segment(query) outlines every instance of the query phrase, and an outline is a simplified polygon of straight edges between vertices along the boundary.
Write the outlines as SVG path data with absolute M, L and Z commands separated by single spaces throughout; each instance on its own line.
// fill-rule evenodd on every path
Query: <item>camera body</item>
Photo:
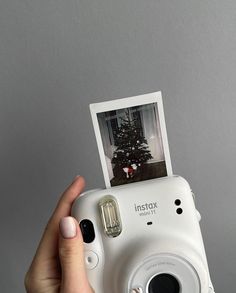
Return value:
M 92 190 L 84 193 L 76 200 L 72 208 L 72 214 L 80 224 L 84 240 L 85 252 L 85 262 L 90 283 L 96 293 L 175 293 L 213 293 L 214 291 L 210 278 L 206 256 L 199 224 L 200 216 L 195 207 L 192 191 L 187 181 L 179 176 L 170 176 L 99 190 Z

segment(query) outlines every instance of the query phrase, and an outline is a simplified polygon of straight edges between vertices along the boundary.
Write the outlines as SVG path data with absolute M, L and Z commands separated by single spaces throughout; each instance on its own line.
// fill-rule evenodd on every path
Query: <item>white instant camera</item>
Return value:
M 79 221 L 85 244 L 85 260 L 89 281 L 96 293 L 213 293 L 214 291 L 210 278 L 204 247 L 199 224 L 200 216 L 195 207 L 192 191 L 186 180 L 178 176 L 172 176 L 113 187 L 108 189 L 88 191 L 81 195 L 75 202 L 72 209 L 72 215 Z

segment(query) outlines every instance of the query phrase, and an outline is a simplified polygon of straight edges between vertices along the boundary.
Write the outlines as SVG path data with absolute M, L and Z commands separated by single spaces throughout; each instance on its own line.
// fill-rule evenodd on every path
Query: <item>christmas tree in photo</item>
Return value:
M 153 158 L 151 154 L 148 146 L 147 141 L 143 135 L 142 127 L 139 119 L 132 117 L 128 108 L 125 114 L 125 118 L 120 117 L 121 121 L 120 127 L 114 132 L 114 141 L 116 148 L 113 155 L 112 162 L 114 165 L 114 170 L 119 172 L 126 173 L 126 178 L 130 178 L 133 177 L 137 169 L 144 163 Z

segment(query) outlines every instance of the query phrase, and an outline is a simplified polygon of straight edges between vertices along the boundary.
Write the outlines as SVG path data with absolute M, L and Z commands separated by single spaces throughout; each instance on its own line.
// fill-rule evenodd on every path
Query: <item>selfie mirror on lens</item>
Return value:
M 72 215 L 79 221 L 84 241 L 85 253 L 85 262 L 90 283 L 96 293 L 213 293 L 214 289 L 210 277 L 207 260 L 199 224 L 201 217 L 195 206 L 193 193 L 188 182 L 181 176 L 173 175 L 172 170 L 164 115 L 161 91 L 149 94 L 114 100 L 90 105 L 90 107 L 106 188 L 93 190 L 84 192 L 74 203 L 72 209 Z

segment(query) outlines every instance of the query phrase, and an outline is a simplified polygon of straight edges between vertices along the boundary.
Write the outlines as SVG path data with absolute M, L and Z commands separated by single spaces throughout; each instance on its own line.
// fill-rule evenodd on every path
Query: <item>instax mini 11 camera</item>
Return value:
M 79 221 L 83 236 L 85 248 L 85 260 L 89 281 L 96 293 L 213 293 L 214 291 L 210 278 L 206 256 L 199 224 L 200 216 L 195 207 L 192 191 L 186 180 L 178 176 L 169 176 L 105 189 L 88 191 L 81 195 L 75 202 L 72 209 L 72 215 Z

